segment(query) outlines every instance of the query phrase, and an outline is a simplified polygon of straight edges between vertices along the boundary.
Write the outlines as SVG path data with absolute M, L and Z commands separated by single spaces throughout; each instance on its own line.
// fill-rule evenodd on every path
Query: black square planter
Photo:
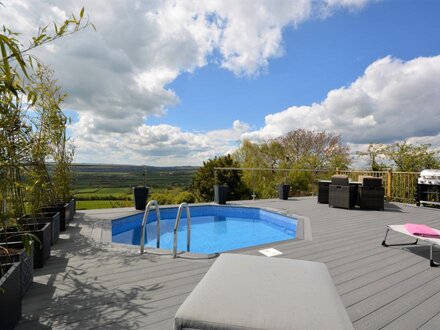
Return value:
M 59 238 L 60 226 L 60 212 L 45 212 L 47 213 L 42 213 L 34 215 L 26 215 L 22 217 L 19 221 L 20 224 L 51 223 L 51 245 L 55 244 Z
M 71 198 L 70 201 L 70 208 L 71 216 L 71 220 L 73 220 L 73 218 L 76 213 L 76 200 L 73 198 Z
M 42 268 L 47 260 L 50 256 L 51 248 L 51 223 L 42 223 L 44 224 L 21 225 L 21 231 L 13 232 L 8 232 L 2 233 L 2 239 L 8 242 L 17 241 L 22 234 L 30 233 L 34 235 L 38 238 L 40 242 L 34 240 L 34 268 Z
M 215 203 L 220 204 L 226 204 L 227 199 L 229 191 L 229 187 L 224 185 L 214 185 L 214 199 Z
M 0 256 L 0 264 L 16 262 L 21 262 L 21 297 L 23 297 L 31 285 L 33 281 L 34 274 L 33 257 L 33 241 L 31 244 L 30 250 L 30 254 L 28 255 L 25 250 L 24 246 L 22 242 L 12 242 L 10 243 L 0 243 L 0 247 L 1 246 L 5 248 L 10 248 L 19 250 L 19 252 L 15 254 L 11 254 L 8 256 L 4 255 Z
M 67 203 L 66 214 L 66 223 L 71 223 L 69 222 L 73 220 L 73 217 L 76 211 L 75 208 L 75 201 L 74 199 L 71 199 L 67 200 L 57 200 L 56 205 L 59 206 L 66 206 Z
M 67 227 L 69 222 L 67 217 L 71 214 L 70 213 L 69 211 L 65 212 L 67 211 L 65 210 L 69 208 L 69 204 L 65 204 L 61 205 L 56 205 L 46 206 L 41 208 L 42 213 L 53 212 L 51 213 L 59 212 L 59 224 L 60 230 L 58 231 L 65 231 Z
M 291 185 L 282 184 L 280 185 L 278 185 L 278 195 L 279 199 L 286 200 L 287 200 L 289 196 L 290 186 Z
M 145 210 L 147 203 L 148 195 L 149 191 L 149 187 L 143 186 L 139 186 L 137 187 L 133 187 L 134 200 L 135 204 L 135 209 L 138 210 Z
M 21 293 L 21 262 L 18 263 L 6 264 L 1 265 L 3 276 L 0 277 L 0 290 L 2 291 L 0 294 L 0 329 L 8 330 L 14 328 L 20 319 L 22 314 Z
M 62 207 L 64 208 L 65 216 L 65 229 L 69 225 L 72 218 L 71 210 L 70 206 L 70 202 L 66 202 L 62 201 L 63 202 L 58 202 L 57 201 L 56 206 Z

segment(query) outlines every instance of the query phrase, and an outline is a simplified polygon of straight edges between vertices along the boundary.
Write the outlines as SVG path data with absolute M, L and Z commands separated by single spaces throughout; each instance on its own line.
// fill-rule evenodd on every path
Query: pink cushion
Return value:
M 423 224 L 405 224 L 405 227 L 407 231 L 413 235 L 424 237 L 435 238 L 440 238 L 440 234 L 436 231 L 434 230 L 430 227 Z

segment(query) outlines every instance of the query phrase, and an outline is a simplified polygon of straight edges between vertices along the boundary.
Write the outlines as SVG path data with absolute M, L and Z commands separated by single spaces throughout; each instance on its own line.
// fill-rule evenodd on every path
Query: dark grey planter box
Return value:
M 42 213 L 34 215 L 26 215 L 22 217 L 19 221 L 20 224 L 48 223 L 47 222 L 51 223 L 51 245 L 55 244 L 59 240 L 60 224 L 60 212 L 45 212 L 47 213 Z
M 0 294 L 0 329 L 5 330 L 14 329 L 21 317 L 22 312 L 21 295 L 21 262 L 16 263 L 1 265 L 4 274 L 0 278 L 0 289 L 3 291 Z
M 278 185 L 278 195 L 279 199 L 286 200 L 287 200 L 289 196 L 290 186 L 291 185 L 282 184 L 280 185 Z
M 149 191 L 149 187 L 143 186 L 139 186 L 137 187 L 133 187 L 134 200 L 135 204 L 135 209 L 138 210 L 145 210 L 147 203 L 148 195 Z
M 55 205 L 64 206 L 66 205 L 64 204 L 68 204 L 66 212 L 66 219 L 67 223 L 70 223 L 73 219 L 76 209 L 75 199 L 71 198 L 73 199 L 65 200 L 58 200 Z
M 50 212 L 54 213 L 55 212 L 59 212 L 59 222 L 60 232 L 65 231 L 68 225 L 68 220 L 66 216 L 69 216 L 69 214 L 66 214 L 66 209 L 70 207 L 69 206 L 68 204 L 63 204 L 65 205 L 58 205 L 46 206 L 41 208 L 42 213 Z
M 31 250 L 29 256 L 26 252 L 24 246 L 22 242 L 14 242 L 10 243 L 0 243 L 0 247 L 18 249 L 21 251 L 17 254 L 11 254 L 8 256 L 0 256 L 0 264 L 16 262 L 21 262 L 21 297 L 23 297 L 28 290 L 31 285 L 33 281 L 34 274 L 33 257 L 33 241 L 31 244 Z
M 220 204 L 226 204 L 227 198 L 228 200 L 229 187 L 224 185 L 214 185 L 214 199 L 215 203 Z
M 76 213 L 76 201 L 73 197 L 70 201 L 70 206 L 71 216 L 71 220 L 73 220 L 73 218 Z
M 56 206 L 63 207 L 64 207 L 65 215 L 65 226 L 67 229 L 67 227 L 72 219 L 73 215 L 71 213 L 70 202 L 61 201 L 56 203 Z
M 41 241 L 39 242 L 35 241 L 34 248 L 34 268 L 42 268 L 47 260 L 49 259 L 51 250 L 51 223 L 42 223 L 44 224 L 22 225 L 22 231 L 18 232 L 6 232 L 2 234 L 6 241 L 16 241 L 22 235 L 26 233 L 30 233 L 36 236 Z

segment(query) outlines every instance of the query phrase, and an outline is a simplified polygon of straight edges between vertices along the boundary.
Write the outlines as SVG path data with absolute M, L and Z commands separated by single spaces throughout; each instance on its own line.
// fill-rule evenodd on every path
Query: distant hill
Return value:
M 139 185 L 143 185 L 144 179 L 143 174 L 146 174 L 145 179 L 148 186 L 157 188 L 180 187 L 188 187 L 191 183 L 194 175 L 199 167 L 187 166 L 163 167 L 147 166 L 125 165 L 91 164 L 73 164 L 71 167 L 73 174 L 73 182 L 74 188 L 101 187 L 127 187 Z

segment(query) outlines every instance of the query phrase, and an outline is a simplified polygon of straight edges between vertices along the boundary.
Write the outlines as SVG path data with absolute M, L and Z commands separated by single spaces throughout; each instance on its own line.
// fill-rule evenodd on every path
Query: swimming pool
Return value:
M 203 205 L 203 206 L 190 206 L 191 220 L 191 229 L 190 252 L 205 254 L 210 254 L 296 238 L 297 220 L 280 214 L 257 208 L 227 206 Z M 143 213 L 141 213 L 112 221 L 112 241 L 116 243 L 130 244 L 140 246 L 140 235 Z M 173 231 L 178 208 L 173 208 L 160 208 L 160 215 L 161 219 L 160 226 L 161 233 L 160 242 L 160 248 L 172 250 L 174 237 Z M 156 235 L 157 224 L 155 211 L 151 210 L 147 220 L 145 242 L 146 247 L 156 248 Z M 187 221 L 185 212 L 183 212 L 178 231 L 178 241 L 177 250 L 186 252 L 187 240 Z

